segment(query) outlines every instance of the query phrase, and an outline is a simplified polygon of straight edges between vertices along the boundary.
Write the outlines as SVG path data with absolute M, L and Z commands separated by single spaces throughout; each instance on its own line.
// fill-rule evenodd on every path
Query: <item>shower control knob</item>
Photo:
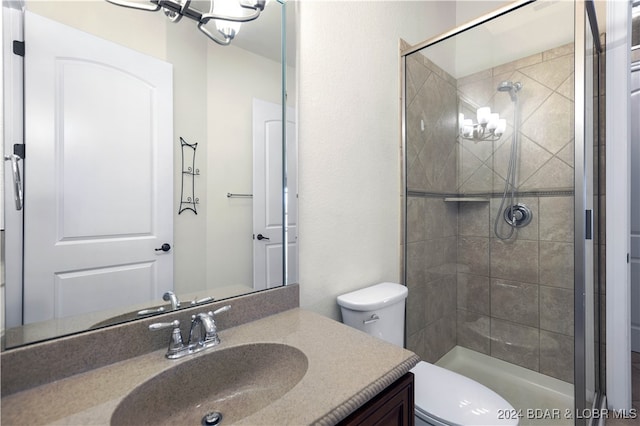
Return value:
M 531 222 L 533 214 L 530 208 L 526 205 L 522 203 L 518 203 L 518 204 L 508 207 L 504 210 L 504 219 L 510 226 L 515 228 L 519 228 L 523 227 L 527 225 Z
M 165 243 L 159 248 L 153 249 L 156 251 L 160 251 L 167 252 L 171 250 L 171 248 L 170 244 L 166 243 Z

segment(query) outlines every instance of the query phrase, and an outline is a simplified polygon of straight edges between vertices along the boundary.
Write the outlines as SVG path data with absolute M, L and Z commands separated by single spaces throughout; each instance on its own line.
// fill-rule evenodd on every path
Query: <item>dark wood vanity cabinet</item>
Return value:
M 340 426 L 353 426 L 357 425 L 366 426 L 414 426 L 414 375 L 409 372 L 392 384 L 339 423 Z

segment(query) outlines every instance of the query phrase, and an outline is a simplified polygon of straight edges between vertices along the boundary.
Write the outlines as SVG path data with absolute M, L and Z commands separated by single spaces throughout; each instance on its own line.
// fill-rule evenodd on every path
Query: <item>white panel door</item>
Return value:
M 282 269 L 283 251 L 282 237 L 283 233 L 282 220 L 283 196 L 282 187 L 283 183 L 282 162 L 282 106 L 254 98 L 253 105 L 253 138 L 254 142 L 253 189 L 253 232 L 254 244 L 253 257 L 254 289 L 258 290 L 280 286 L 285 282 Z M 288 108 L 287 113 L 287 207 L 287 234 L 288 238 L 287 253 L 287 282 L 292 283 L 297 282 L 297 180 L 295 128 L 295 118 L 293 109 Z
M 25 158 L 24 321 L 29 323 L 142 302 L 160 297 L 164 291 L 173 288 L 173 253 L 154 250 L 172 241 L 172 163 L 172 68 L 169 64 L 31 13 L 25 12 L 25 140 L 27 153 Z
M 630 214 L 631 232 L 630 240 L 631 244 L 631 349 L 636 352 L 640 352 L 640 64 L 635 65 L 631 74 L 631 118 L 630 122 L 631 140 L 631 153 L 630 166 L 631 180 L 630 184 L 631 202 Z

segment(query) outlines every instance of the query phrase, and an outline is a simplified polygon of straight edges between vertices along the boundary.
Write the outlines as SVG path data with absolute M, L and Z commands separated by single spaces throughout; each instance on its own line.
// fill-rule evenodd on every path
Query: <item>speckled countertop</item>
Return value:
M 220 332 L 221 345 L 178 361 L 164 359 L 164 350 L 156 351 L 7 396 L 1 400 L 2 425 L 44 424 L 59 425 L 109 425 L 112 414 L 122 399 L 134 389 L 156 375 L 194 357 L 205 356 L 211 352 L 242 345 L 260 343 L 276 343 L 288 345 L 301 351 L 307 358 L 307 371 L 300 381 L 289 391 L 269 405 L 233 423 L 247 425 L 303 425 L 310 424 L 331 425 L 342 419 L 406 373 L 418 362 L 419 358 L 411 352 L 379 340 L 320 315 L 296 308 Z M 149 419 L 151 424 L 158 419 Z M 233 424 L 223 421 L 222 425 Z

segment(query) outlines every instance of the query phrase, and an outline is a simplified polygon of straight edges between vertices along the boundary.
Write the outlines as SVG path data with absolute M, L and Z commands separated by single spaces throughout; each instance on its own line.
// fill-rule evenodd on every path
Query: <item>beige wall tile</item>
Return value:
M 406 340 L 406 344 L 407 348 L 417 354 L 420 358 L 424 360 L 426 359 L 425 342 L 425 333 L 424 329 L 420 329 L 420 330 L 412 334 L 408 334 Z
M 556 155 L 557 159 L 558 158 L 573 168 L 574 162 L 574 139 L 573 139 L 564 146 Z
M 493 318 L 498 318 L 533 327 L 538 327 L 539 323 L 538 300 L 539 300 L 538 289 L 538 285 L 498 279 L 491 279 L 491 314 Z
M 546 285 L 568 288 L 573 290 L 573 276 L 574 260 L 573 243 L 552 242 L 540 241 L 540 283 Z
M 407 209 L 406 213 L 407 217 L 407 226 L 410 231 L 407 235 L 407 242 L 411 243 L 413 242 L 425 240 L 425 223 L 426 219 L 425 200 L 423 197 L 408 197 L 407 202 Z
M 540 372 L 549 376 L 557 378 L 566 382 L 573 383 L 574 359 L 574 343 L 573 338 L 545 331 L 540 331 Z
M 537 371 L 539 367 L 539 330 L 536 328 L 524 326 L 496 319 L 491 319 L 491 356 Z
M 537 64 L 526 67 L 520 68 L 519 71 L 540 83 L 554 90 L 555 90 L 572 74 L 574 65 L 573 60 L 573 55 L 570 54 L 543 61 Z
M 540 240 L 547 241 L 572 242 L 574 238 L 574 197 L 540 197 Z
M 481 164 L 473 173 L 462 185 L 459 189 L 459 192 L 466 194 L 491 192 L 493 187 L 494 175 L 493 171 L 485 164 Z
M 573 318 L 567 307 L 573 301 L 573 197 L 528 197 L 520 199 L 534 211 L 532 224 L 518 230 L 512 241 L 503 242 L 495 237 L 493 227 L 500 201 L 497 197 L 489 203 L 443 203 L 441 198 L 410 199 L 407 206 L 407 218 L 410 229 L 407 248 L 407 269 L 409 290 L 407 321 L 408 346 L 426 360 L 433 363 L 457 343 L 462 346 L 565 380 L 572 371 L 572 346 Z M 408 188 L 432 192 L 470 194 L 502 191 L 510 153 L 514 106 L 508 94 L 496 92 L 497 83 L 504 80 L 520 81 L 524 85 L 519 94 L 521 132 L 518 181 L 521 191 L 535 191 L 573 188 L 573 46 L 569 44 L 460 79 L 456 82 L 426 58 L 408 64 L 407 94 L 416 96 L 407 111 Z M 500 140 L 493 142 L 457 140 L 458 92 L 463 100 L 460 111 L 468 118 L 474 117 L 476 106 L 489 106 L 508 121 L 508 130 Z
M 408 293 L 406 309 L 407 334 L 412 335 L 423 329 L 426 323 L 425 314 L 426 286 L 424 284 L 418 285 L 408 286 L 409 293 Z
M 424 63 L 415 55 L 408 55 L 406 61 L 406 65 L 407 81 L 409 81 L 415 86 L 413 87 L 419 88 L 426 82 L 427 78 L 431 75 L 432 71 L 424 65 Z
M 459 235 L 464 236 L 468 236 L 489 237 L 489 226 L 490 222 L 489 211 L 489 203 L 469 203 L 461 202 L 458 207 L 458 227 Z
M 458 272 L 489 276 L 489 238 L 471 237 L 459 237 L 458 242 Z
M 491 241 L 491 276 L 493 277 L 522 282 L 534 283 L 538 283 L 538 242 L 521 240 L 511 241 L 503 241 L 493 238 Z
M 574 301 L 573 290 L 563 288 L 540 286 L 540 328 L 549 331 L 571 336 L 574 334 Z
M 517 70 L 540 62 L 542 61 L 542 53 L 537 53 L 530 56 L 526 57 L 507 63 L 501 65 L 493 68 L 493 71 L 495 75 Z
M 490 317 L 463 310 L 458 310 L 457 323 L 457 345 L 489 355 L 490 353 Z
M 535 173 L 520 186 L 520 190 L 561 190 L 572 189 L 574 185 L 574 169 L 564 162 L 554 157 L 546 163 Z
M 456 315 L 454 311 L 452 315 L 445 317 L 431 324 L 425 328 L 425 356 L 423 359 L 429 362 L 434 363 L 456 345 Z
M 412 162 L 408 162 L 407 171 L 407 188 L 411 190 L 423 191 L 427 191 L 430 186 L 426 176 L 426 171 L 419 158 L 416 157 Z
M 543 60 L 547 60 L 552 59 L 557 57 L 574 53 L 574 47 L 573 43 L 569 43 L 543 52 Z
M 426 275 L 428 267 L 425 264 L 425 256 L 427 244 L 424 240 L 419 242 L 407 243 L 406 253 L 407 261 L 407 285 L 412 286 L 422 285 L 426 283 Z
M 562 96 L 552 93 L 543 103 L 528 119 L 524 120 L 521 128 L 523 133 L 538 144 L 554 154 L 566 145 L 573 137 L 573 121 L 574 107 L 573 102 Z
M 518 166 L 518 182 L 524 182 L 536 172 L 541 167 L 552 158 L 553 155 L 524 135 L 521 135 L 519 142 L 519 154 L 520 160 Z M 493 159 L 493 167 L 497 174 L 504 178 L 507 176 L 508 166 L 512 148 L 512 141 L 502 145 L 495 153 Z M 500 187 L 502 187 L 504 180 L 502 180 Z
M 491 313 L 490 306 L 490 281 L 489 277 L 459 273 L 457 275 L 457 307 L 463 310 L 488 315 Z
M 556 90 L 557 93 L 563 96 L 572 101 L 574 100 L 574 85 L 575 85 L 573 72 Z

